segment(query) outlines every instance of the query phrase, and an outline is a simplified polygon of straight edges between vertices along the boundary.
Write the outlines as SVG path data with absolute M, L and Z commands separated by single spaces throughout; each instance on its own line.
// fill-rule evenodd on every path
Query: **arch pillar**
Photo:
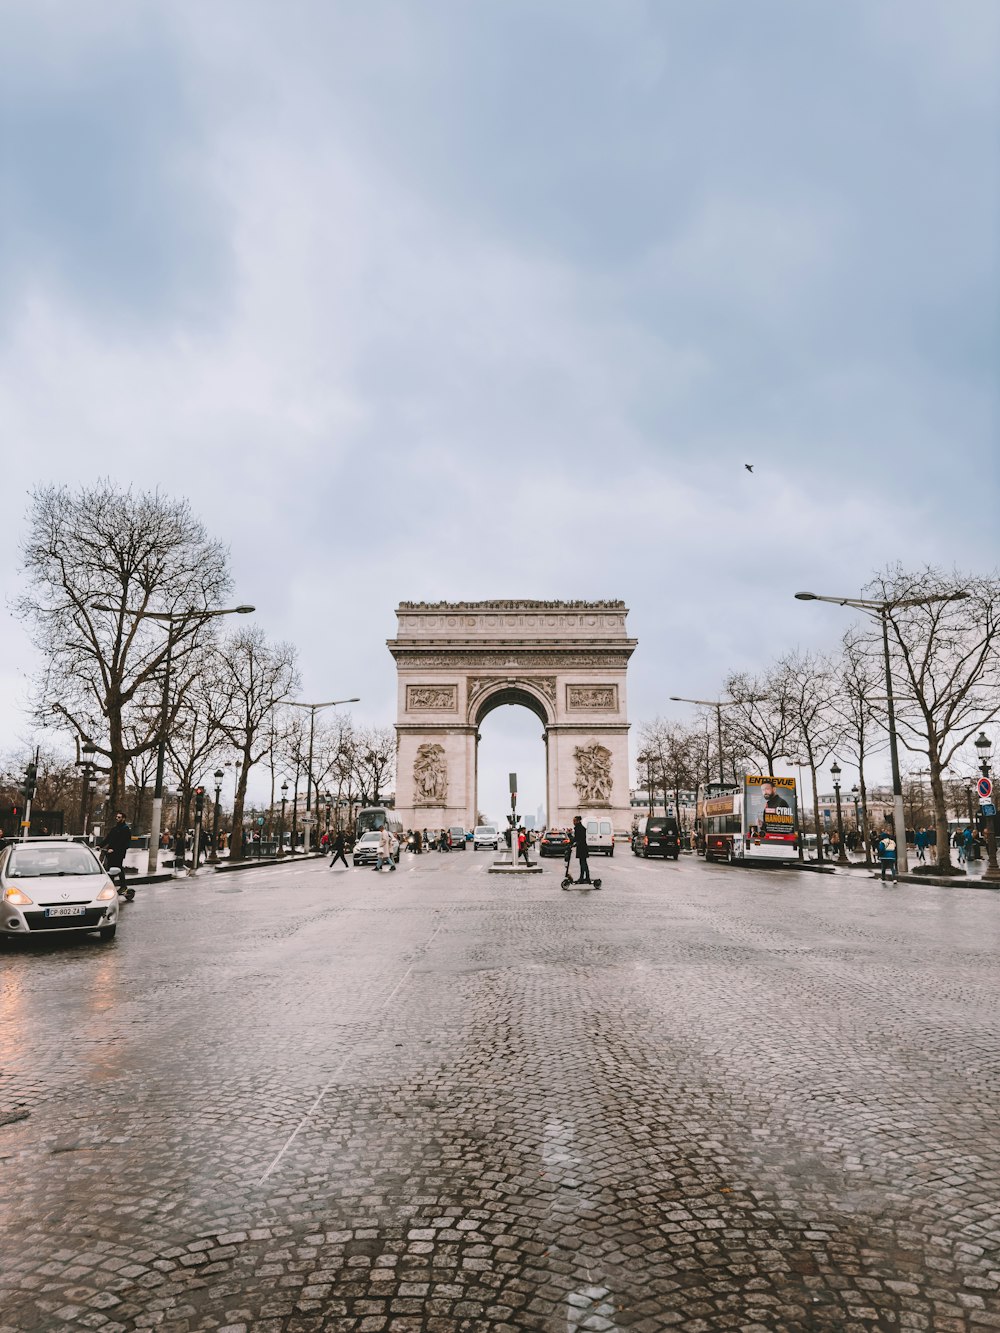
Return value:
M 478 810 L 477 764 L 480 722 L 494 708 L 506 703 L 522 704 L 536 713 L 543 725 L 546 750 L 547 823 L 567 825 L 575 813 L 611 814 L 616 831 L 627 832 L 630 822 L 626 673 L 636 641 L 627 637 L 624 602 L 522 602 L 402 603 L 397 609 L 398 633 L 387 645 L 396 662 L 398 684 L 396 809 L 406 827 L 474 826 Z

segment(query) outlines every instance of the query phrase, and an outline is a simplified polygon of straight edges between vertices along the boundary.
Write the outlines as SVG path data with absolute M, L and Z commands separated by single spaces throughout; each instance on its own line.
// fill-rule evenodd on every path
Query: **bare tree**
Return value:
M 42 717 L 57 707 L 78 738 L 92 738 L 98 750 L 110 763 L 110 804 L 120 805 L 128 761 L 156 746 L 163 721 L 154 708 L 146 712 L 148 727 L 127 738 L 125 721 L 133 704 L 154 700 L 167 655 L 166 636 L 158 625 L 136 612 L 208 610 L 230 587 L 227 551 L 210 538 L 185 501 L 173 501 L 156 493 L 121 491 L 110 479 L 79 491 L 53 484 L 33 491 L 23 558 L 29 589 L 16 606 L 45 662 L 44 678 L 36 689 L 35 711 Z M 211 634 L 212 622 L 194 617 L 175 624 L 171 645 L 174 668 L 181 669 L 192 648 Z
M 774 675 L 787 702 L 789 723 L 788 740 L 801 751 L 811 775 L 815 831 L 817 839 L 817 860 L 823 861 L 823 833 L 819 816 L 817 772 L 835 750 L 843 734 L 843 722 L 834 705 L 837 685 L 833 666 L 827 658 L 817 654 L 797 652 L 780 658 Z
M 732 674 L 724 681 L 724 689 L 735 702 L 725 710 L 724 718 L 730 723 L 732 744 L 758 764 L 764 774 L 774 774 L 777 760 L 786 755 L 793 723 L 791 702 L 786 693 L 787 680 L 783 675 L 766 672 L 757 677 L 742 671 Z
M 652 722 L 643 724 L 640 731 L 644 752 L 654 761 L 648 764 L 647 782 L 658 784 L 663 793 L 665 811 L 672 795 L 679 819 L 682 790 L 697 789 L 704 739 L 700 729 L 687 727 L 672 721 L 656 718 Z
M 276 712 L 299 687 L 295 649 L 288 643 L 269 644 L 260 628 L 238 630 L 224 639 L 217 657 L 217 679 L 223 702 L 218 721 L 221 733 L 240 757 L 241 764 L 234 801 L 233 824 L 230 858 L 235 861 L 243 857 L 243 815 L 248 777 L 251 769 L 268 754 Z
M 1000 582 L 996 577 L 979 578 L 928 568 L 913 572 L 896 565 L 877 575 L 865 592 L 891 604 L 886 614 L 895 691 L 898 697 L 897 736 L 907 750 L 926 758 L 934 804 L 938 869 L 952 870 L 944 773 L 952 759 L 976 733 L 1000 715 Z M 879 630 L 866 636 L 872 654 L 882 651 Z
M 354 772 L 364 800 L 374 805 L 379 803 L 382 794 L 393 780 L 395 775 L 396 749 L 396 738 L 393 728 L 389 727 L 364 729 L 356 735 L 356 743 L 354 755 Z
M 885 746 L 885 684 L 879 660 L 873 656 L 856 626 L 851 628 L 843 635 L 841 656 L 835 664 L 835 686 L 833 705 L 842 720 L 841 748 L 845 755 L 857 765 L 859 773 L 859 794 L 866 863 L 871 861 L 871 842 L 868 816 L 865 765 L 870 754 Z

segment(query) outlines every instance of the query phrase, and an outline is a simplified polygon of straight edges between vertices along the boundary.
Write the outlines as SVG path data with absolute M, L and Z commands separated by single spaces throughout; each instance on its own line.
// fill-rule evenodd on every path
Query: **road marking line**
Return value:
M 298 1135 L 319 1107 L 326 1095 L 354 1056 L 353 1050 L 344 1057 L 314 1101 L 304 1114 L 281 1148 L 256 1183 L 261 1186 L 273 1172 Z M 387 1008 L 413 972 L 414 964 L 410 964 L 379 1008 L 383 1010 Z M 420 950 L 423 954 L 434 940 L 456 909 L 454 905 L 445 913 Z

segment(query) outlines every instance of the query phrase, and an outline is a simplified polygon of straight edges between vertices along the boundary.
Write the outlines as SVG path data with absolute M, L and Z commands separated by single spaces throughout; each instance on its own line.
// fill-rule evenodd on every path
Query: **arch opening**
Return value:
M 537 708 L 529 708 L 519 700 L 507 700 L 507 707 L 495 702 L 483 714 L 484 723 L 481 731 L 477 730 L 474 779 L 477 796 L 477 813 L 505 829 L 510 809 L 509 774 L 514 771 L 518 777 L 517 815 L 528 827 L 541 826 L 547 822 L 548 796 L 548 759 L 545 727 Z

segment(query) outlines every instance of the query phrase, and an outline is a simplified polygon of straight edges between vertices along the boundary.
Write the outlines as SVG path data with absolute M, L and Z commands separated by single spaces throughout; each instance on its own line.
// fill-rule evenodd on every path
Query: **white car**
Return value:
M 116 933 L 119 912 L 118 891 L 90 848 L 82 844 L 54 839 L 28 840 L 13 843 L 0 852 L 0 939 L 58 933 L 96 932 L 102 941 L 111 941 Z
M 497 828 L 493 826 L 481 825 L 474 829 L 473 839 L 474 851 L 477 851 L 484 847 L 490 847 L 494 850 L 499 850 L 500 835 Z
M 585 821 L 588 849 L 590 853 L 601 852 L 611 857 L 614 853 L 614 842 L 613 825 L 610 818 L 592 818 Z

